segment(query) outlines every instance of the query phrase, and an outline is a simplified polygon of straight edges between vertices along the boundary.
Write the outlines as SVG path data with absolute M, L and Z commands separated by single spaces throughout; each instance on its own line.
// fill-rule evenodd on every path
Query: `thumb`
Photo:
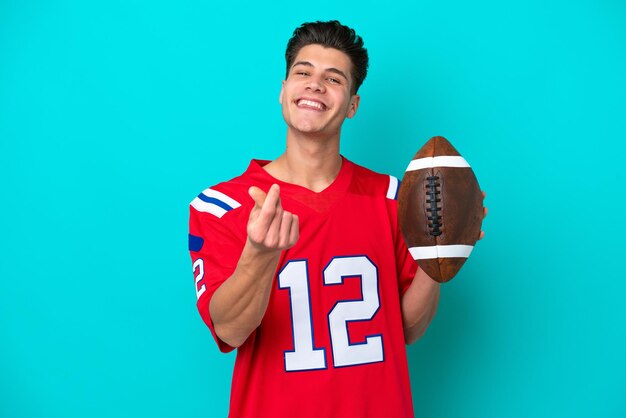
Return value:
M 255 202 L 256 206 L 260 209 L 265 201 L 267 194 L 264 192 L 259 188 L 255 186 L 251 186 L 248 191 L 249 194 Z

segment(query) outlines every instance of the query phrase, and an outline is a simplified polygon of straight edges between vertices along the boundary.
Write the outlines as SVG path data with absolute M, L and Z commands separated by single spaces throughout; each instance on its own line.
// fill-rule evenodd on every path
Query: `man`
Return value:
M 360 37 L 337 21 L 307 23 L 295 30 L 286 51 L 287 74 L 279 97 L 287 127 L 286 151 L 272 162 L 252 160 L 245 174 L 205 190 L 190 205 L 190 246 L 200 313 L 223 352 L 238 349 L 232 384 L 230 417 L 413 417 L 413 412 L 405 345 L 416 341 L 424 332 L 436 312 L 440 286 L 416 266 L 405 246 L 397 224 L 397 179 L 370 171 L 343 158 L 339 152 L 341 127 L 345 119 L 354 117 L 361 101 L 357 92 L 366 75 L 369 58 Z

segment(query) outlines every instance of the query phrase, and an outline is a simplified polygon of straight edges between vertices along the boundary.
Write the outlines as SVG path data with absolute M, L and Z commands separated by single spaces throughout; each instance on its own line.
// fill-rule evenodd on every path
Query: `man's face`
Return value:
M 351 73 L 352 65 L 349 57 L 341 51 L 316 44 L 311 44 L 300 49 L 289 71 L 287 79 L 283 81 L 280 97 L 280 101 L 284 118 L 290 129 L 302 133 L 333 136 L 339 134 L 343 121 L 354 116 L 359 104 L 359 96 L 350 94 L 353 84 Z

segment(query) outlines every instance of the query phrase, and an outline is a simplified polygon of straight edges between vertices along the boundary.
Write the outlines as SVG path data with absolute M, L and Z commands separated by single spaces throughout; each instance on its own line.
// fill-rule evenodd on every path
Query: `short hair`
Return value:
M 352 95 L 356 93 L 366 77 L 368 68 L 368 52 L 363 46 L 363 39 L 352 29 L 343 25 L 337 20 L 324 22 L 320 21 L 304 23 L 299 27 L 295 29 L 291 38 L 289 39 L 285 55 L 286 63 L 286 78 L 288 77 L 290 69 L 300 49 L 311 44 L 318 44 L 327 48 L 334 48 L 348 55 L 352 63 L 352 69 L 351 74 L 353 81 Z

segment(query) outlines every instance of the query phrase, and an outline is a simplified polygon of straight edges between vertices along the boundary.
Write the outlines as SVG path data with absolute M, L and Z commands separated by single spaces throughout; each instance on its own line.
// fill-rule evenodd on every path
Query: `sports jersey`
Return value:
M 342 157 L 342 166 L 337 177 L 329 187 L 317 193 L 303 187 L 274 179 L 263 167 L 268 161 L 253 160 L 241 176 L 206 189 L 191 202 L 189 245 L 194 271 L 198 310 L 223 352 L 234 350 L 216 336 L 209 310 L 209 302 L 216 289 L 233 273 L 245 243 L 248 218 L 255 203 L 248 194 L 249 187 L 254 185 L 267 192 L 272 184 L 279 183 L 282 207 L 299 216 L 300 236 L 295 246 L 281 253 L 267 309 L 260 325 L 238 349 L 233 375 L 229 416 L 234 418 L 331 417 L 413 417 L 413 411 L 400 304 L 401 296 L 411 282 L 417 268 L 401 236 L 397 222 L 397 198 L 398 181 L 395 177 L 379 174 L 357 165 Z

